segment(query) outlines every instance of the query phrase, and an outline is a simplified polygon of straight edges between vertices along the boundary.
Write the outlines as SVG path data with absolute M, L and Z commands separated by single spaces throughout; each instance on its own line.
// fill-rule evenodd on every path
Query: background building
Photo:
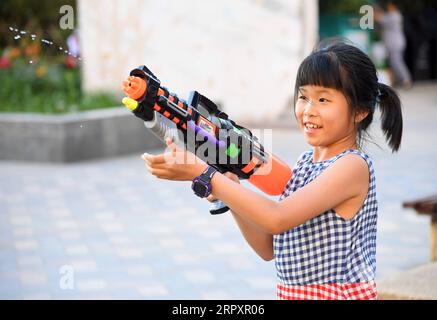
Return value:
M 109 2 L 101 0 L 93 1 L 78 0 L 81 42 L 83 59 L 83 86 L 86 91 L 107 90 L 120 91 L 120 83 L 134 67 L 145 64 L 158 76 L 163 84 L 183 98 L 192 90 L 197 90 L 219 103 L 237 121 L 255 122 L 276 120 L 281 113 L 290 103 L 295 73 L 300 62 L 310 51 L 316 43 L 318 35 L 318 5 L 316 0 L 281 1 L 243 0 L 205 1 L 195 0 L 179 1 L 175 0 L 155 1 L 119 0 Z

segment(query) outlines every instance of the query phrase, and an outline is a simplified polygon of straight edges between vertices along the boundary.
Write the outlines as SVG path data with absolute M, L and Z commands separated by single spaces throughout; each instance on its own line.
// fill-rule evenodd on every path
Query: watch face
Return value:
M 199 181 L 195 181 L 193 184 L 193 190 L 195 193 L 197 195 L 201 197 L 206 197 L 208 194 L 208 186 Z

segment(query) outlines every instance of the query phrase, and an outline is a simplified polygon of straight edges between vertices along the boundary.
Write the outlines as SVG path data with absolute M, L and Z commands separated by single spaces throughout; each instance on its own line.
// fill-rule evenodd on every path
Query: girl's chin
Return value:
M 320 146 L 323 144 L 318 140 L 317 140 L 313 137 L 311 137 L 305 136 L 305 139 L 308 144 L 314 147 Z

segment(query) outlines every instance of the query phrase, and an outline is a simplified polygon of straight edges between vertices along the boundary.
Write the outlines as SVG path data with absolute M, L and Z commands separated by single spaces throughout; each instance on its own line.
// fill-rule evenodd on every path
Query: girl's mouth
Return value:
M 307 133 L 315 133 L 323 127 L 320 126 L 309 122 L 305 122 L 307 123 L 304 123 L 304 131 Z

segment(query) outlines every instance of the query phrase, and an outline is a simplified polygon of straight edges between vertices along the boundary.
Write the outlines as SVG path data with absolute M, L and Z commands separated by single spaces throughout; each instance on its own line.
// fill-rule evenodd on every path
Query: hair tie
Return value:
M 386 96 L 385 92 L 381 91 L 382 84 L 378 82 L 378 90 L 376 98 L 376 102 L 379 103 L 380 103 L 381 100 Z

